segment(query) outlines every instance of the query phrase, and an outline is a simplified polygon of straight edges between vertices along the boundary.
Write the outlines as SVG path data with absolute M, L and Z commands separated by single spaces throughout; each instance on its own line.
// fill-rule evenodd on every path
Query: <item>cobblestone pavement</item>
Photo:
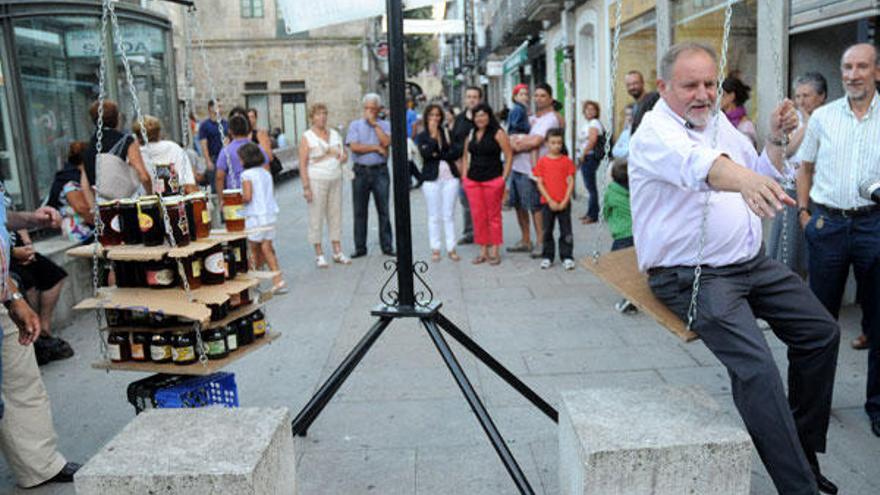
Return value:
M 470 245 L 460 249 L 463 261 L 431 263 L 427 277 L 447 316 L 552 403 L 558 404 L 558 390 L 588 387 L 650 387 L 663 384 L 702 385 L 734 416 L 727 374 L 702 343 L 684 344 L 644 315 L 622 316 L 612 306 L 620 297 L 583 269 L 565 273 L 558 265 L 545 271 L 525 255 L 506 255 L 500 267 L 469 264 L 477 249 Z M 414 322 L 393 323 L 310 430 L 307 438 L 297 439 L 299 494 L 515 494 L 514 487 L 424 330 Z M 368 312 L 378 301 L 378 291 L 385 276 L 371 207 L 370 255 L 350 266 L 316 270 L 306 238 L 306 214 L 298 179 L 281 183 L 276 191 L 283 211 L 276 248 L 292 291 L 271 301 L 267 310 L 274 328 L 284 333 L 283 339 L 233 365 L 242 406 L 287 406 L 294 415 L 373 322 Z M 98 353 L 92 315 L 83 315 L 61 333 L 75 348 L 77 357 L 42 368 L 53 406 L 62 453 L 83 463 L 133 418 L 133 409 L 125 399 L 125 386 L 142 375 L 96 371 L 89 367 Z M 828 452 L 822 459 L 825 472 L 847 494 L 880 494 L 880 482 L 877 478 L 880 440 L 871 435 L 862 407 L 867 356 L 848 347 L 858 328 L 859 311 L 849 308 L 843 316 L 843 335 Z M 556 426 L 457 346 L 459 358 L 537 493 L 558 494 Z M 423 195 L 412 192 L 414 252 L 417 258 L 429 259 Z M 575 225 L 577 257 L 590 254 L 598 228 Z M 772 494 L 773 488 L 756 457 L 752 494 Z M 15 493 L 14 481 L 5 463 L 0 464 L 0 493 Z M 513 212 L 505 212 L 505 240 L 510 245 L 518 239 Z M 345 205 L 344 242 L 347 252 L 352 249 L 350 208 Z M 785 366 L 785 346 L 767 333 L 781 368 Z M 27 490 L 29 494 L 71 494 L 72 486 Z M 584 208 L 583 195 L 574 208 L 578 216 Z M 603 234 L 602 249 L 610 244 Z

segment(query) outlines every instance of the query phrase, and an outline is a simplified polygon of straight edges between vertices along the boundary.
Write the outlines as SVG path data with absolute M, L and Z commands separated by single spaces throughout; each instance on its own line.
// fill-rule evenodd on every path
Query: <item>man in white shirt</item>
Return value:
M 866 409 L 874 435 L 880 436 L 880 303 L 880 204 L 860 196 L 859 185 L 880 180 L 880 102 L 875 81 L 880 75 L 877 47 L 865 43 L 855 45 L 846 50 L 840 62 L 846 96 L 817 109 L 812 115 L 798 153 L 801 165 L 798 181 L 799 212 L 808 246 L 809 274 L 810 287 L 832 315 L 838 317 L 842 298 L 851 265 L 859 286 L 864 329 L 869 345 Z
M 648 272 L 651 289 L 658 299 L 686 321 L 694 283 L 696 263 L 702 267 L 695 319 L 691 328 L 729 371 L 734 402 L 778 491 L 787 495 L 836 493 L 836 487 L 821 475 L 815 453 L 825 451 L 839 340 L 837 324 L 795 273 L 763 254 L 761 217 L 773 217 L 786 204 L 795 204 L 777 182 L 782 166 L 781 136 L 798 126 L 793 103 L 786 99 L 772 114 L 770 143 L 760 158 L 749 140 L 715 112 L 717 96 L 717 58 L 713 49 L 699 43 L 683 43 L 672 47 L 662 59 L 658 88 L 662 98 L 645 118 L 630 141 L 629 160 L 634 238 L 640 269 Z M 766 319 L 778 337 L 789 346 L 788 400 L 776 363 L 755 317 Z

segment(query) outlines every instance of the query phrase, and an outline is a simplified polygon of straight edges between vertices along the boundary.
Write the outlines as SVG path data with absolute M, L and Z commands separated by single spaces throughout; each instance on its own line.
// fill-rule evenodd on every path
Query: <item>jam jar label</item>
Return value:
M 206 208 L 202 212 L 202 222 L 209 225 L 211 223 L 211 219 L 210 214 Z
M 178 212 L 178 227 L 182 235 L 187 236 L 189 233 L 188 225 L 189 226 L 186 215 L 186 211 L 185 204 L 182 203 L 177 206 Z
M 233 333 L 231 333 L 227 335 L 227 345 L 229 350 L 232 351 L 237 349 L 238 348 L 237 339 L 237 335 Z
M 241 248 L 237 246 L 236 246 L 233 251 L 234 251 L 234 255 L 236 262 L 240 262 L 242 261 L 242 257 Z
M 112 361 L 121 361 L 122 357 L 122 353 L 120 345 L 116 344 L 108 344 L 108 352 L 109 356 Z
M 118 233 L 122 232 L 120 215 L 114 215 L 110 222 L 110 228 L 114 231 Z
M 200 260 L 197 259 L 192 261 L 191 266 L 192 276 L 195 278 L 199 278 L 201 275 L 201 268 L 202 268 Z
M 152 345 L 150 348 L 150 353 L 152 361 L 162 361 L 167 359 L 172 356 L 172 351 L 170 345 L 164 345 L 160 346 Z
M 153 228 L 154 223 L 152 217 L 148 215 L 143 213 L 139 213 L 138 218 L 140 230 L 145 233 L 149 231 Z
M 218 355 L 223 354 L 226 350 L 226 345 L 225 341 L 221 339 L 222 340 L 206 341 L 206 353 L 209 355 Z
M 225 267 L 225 262 L 224 257 L 222 251 L 210 255 L 205 258 L 205 269 L 209 272 L 216 275 L 225 275 L 226 272 Z
M 169 286 L 173 284 L 174 280 L 174 272 L 170 269 L 160 269 L 162 270 L 147 271 L 146 276 L 148 285 L 161 286 Z
M 131 346 L 131 351 L 132 359 L 137 360 L 145 360 L 145 348 L 144 344 L 137 344 L 133 343 Z
M 195 357 L 195 352 L 193 346 L 186 346 L 182 347 L 172 347 L 172 357 L 173 361 L 178 362 L 183 362 L 193 360 Z
M 226 221 L 233 220 L 239 220 L 243 219 L 241 212 L 244 206 L 240 205 L 229 205 L 223 207 L 223 215 Z
M 255 320 L 253 323 L 253 330 L 255 335 L 261 335 L 265 334 L 267 328 L 267 324 L 265 319 L 260 320 Z

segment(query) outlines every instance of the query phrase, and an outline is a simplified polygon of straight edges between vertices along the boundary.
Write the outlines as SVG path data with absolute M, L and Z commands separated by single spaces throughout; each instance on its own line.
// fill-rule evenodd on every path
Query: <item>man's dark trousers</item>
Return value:
M 352 187 L 354 218 L 354 229 L 355 251 L 361 253 L 367 253 L 367 233 L 369 198 L 372 193 L 378 215 L 379 225 L 380 243 L 382 252 L 393 252 L 393 241 L 389 213 L 389 174 L 387 165 L 366 166 L 355 163 L 354 170 L 355 176 Z
M 693 329 L 728 370 L 734 402 L 779 493 L 789 495 L 816 495 L 816 481 L 803 451 L 825 452 L 839 342 L 839 330 L 835 321 L 800 278 L 783 264 L 760 254 L 750 261 L 716 268 L 704 266 Z M 694 278 L 693 267 L 674 267 L 649 270 L 649 284 L 656 297 L 684 320 L 689 306 Z M 767 321 L 778 338 L 788 345 L 788 401 L 776 362 L 756 321 L 756 317 Z
M 543 248 L 542 258 L 545 259 L 553 260 L 555 256 L 554 235 L 554 225 L 558 219 L 560 227 L 560 235 L 558 240 L 560 260 L 573 259 L 573 242 L 571 218 L 571 203 L 563 211 L 554 211 L 546 204 L 542 205 L 543 235 L 544 235 L 542 244 Z
M 845 217 L 831 212 L 820 206 L 816 206 L 811 219 L 804 230 L 808 246 L 810 288 L 834 317 L 838 317 L 849 271 L 852 265 L 857 282 L 862 315 L 862 328 L 869 340 L 868 372 L 865 410 L 872 420 L 880 420 L 880 210 L 854 217 Z
M 473 240 L 473 223 L 469 203 L 463 187 L 460 187 L 459 192 L 459 200 L 462 207 L 463 227 L 463 232 L 462 237 L 471 241 Z

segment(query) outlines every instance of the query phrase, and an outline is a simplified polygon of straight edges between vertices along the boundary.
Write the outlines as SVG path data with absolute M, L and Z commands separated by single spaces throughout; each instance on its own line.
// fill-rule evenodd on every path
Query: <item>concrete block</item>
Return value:
M 748 495 L 750 490 L 751 442 L 746 431 L 732 422 L 713 399 L 699 387 L 678 387 L 664 386 L 638 389 L 609 388 L 562 392 L 559 425 L 559 470 L 561 493 L 565 495 L 698 494 L 727 495 Z
M 196 409 L 151 410 L 136 417 L 75 475 L 75 492 L 80 495 L 112 494 L 117 495 L 199 494 L 226 495 L 292 495 L 296 494 L 294 447 L 287 408 L 206 408 Z

